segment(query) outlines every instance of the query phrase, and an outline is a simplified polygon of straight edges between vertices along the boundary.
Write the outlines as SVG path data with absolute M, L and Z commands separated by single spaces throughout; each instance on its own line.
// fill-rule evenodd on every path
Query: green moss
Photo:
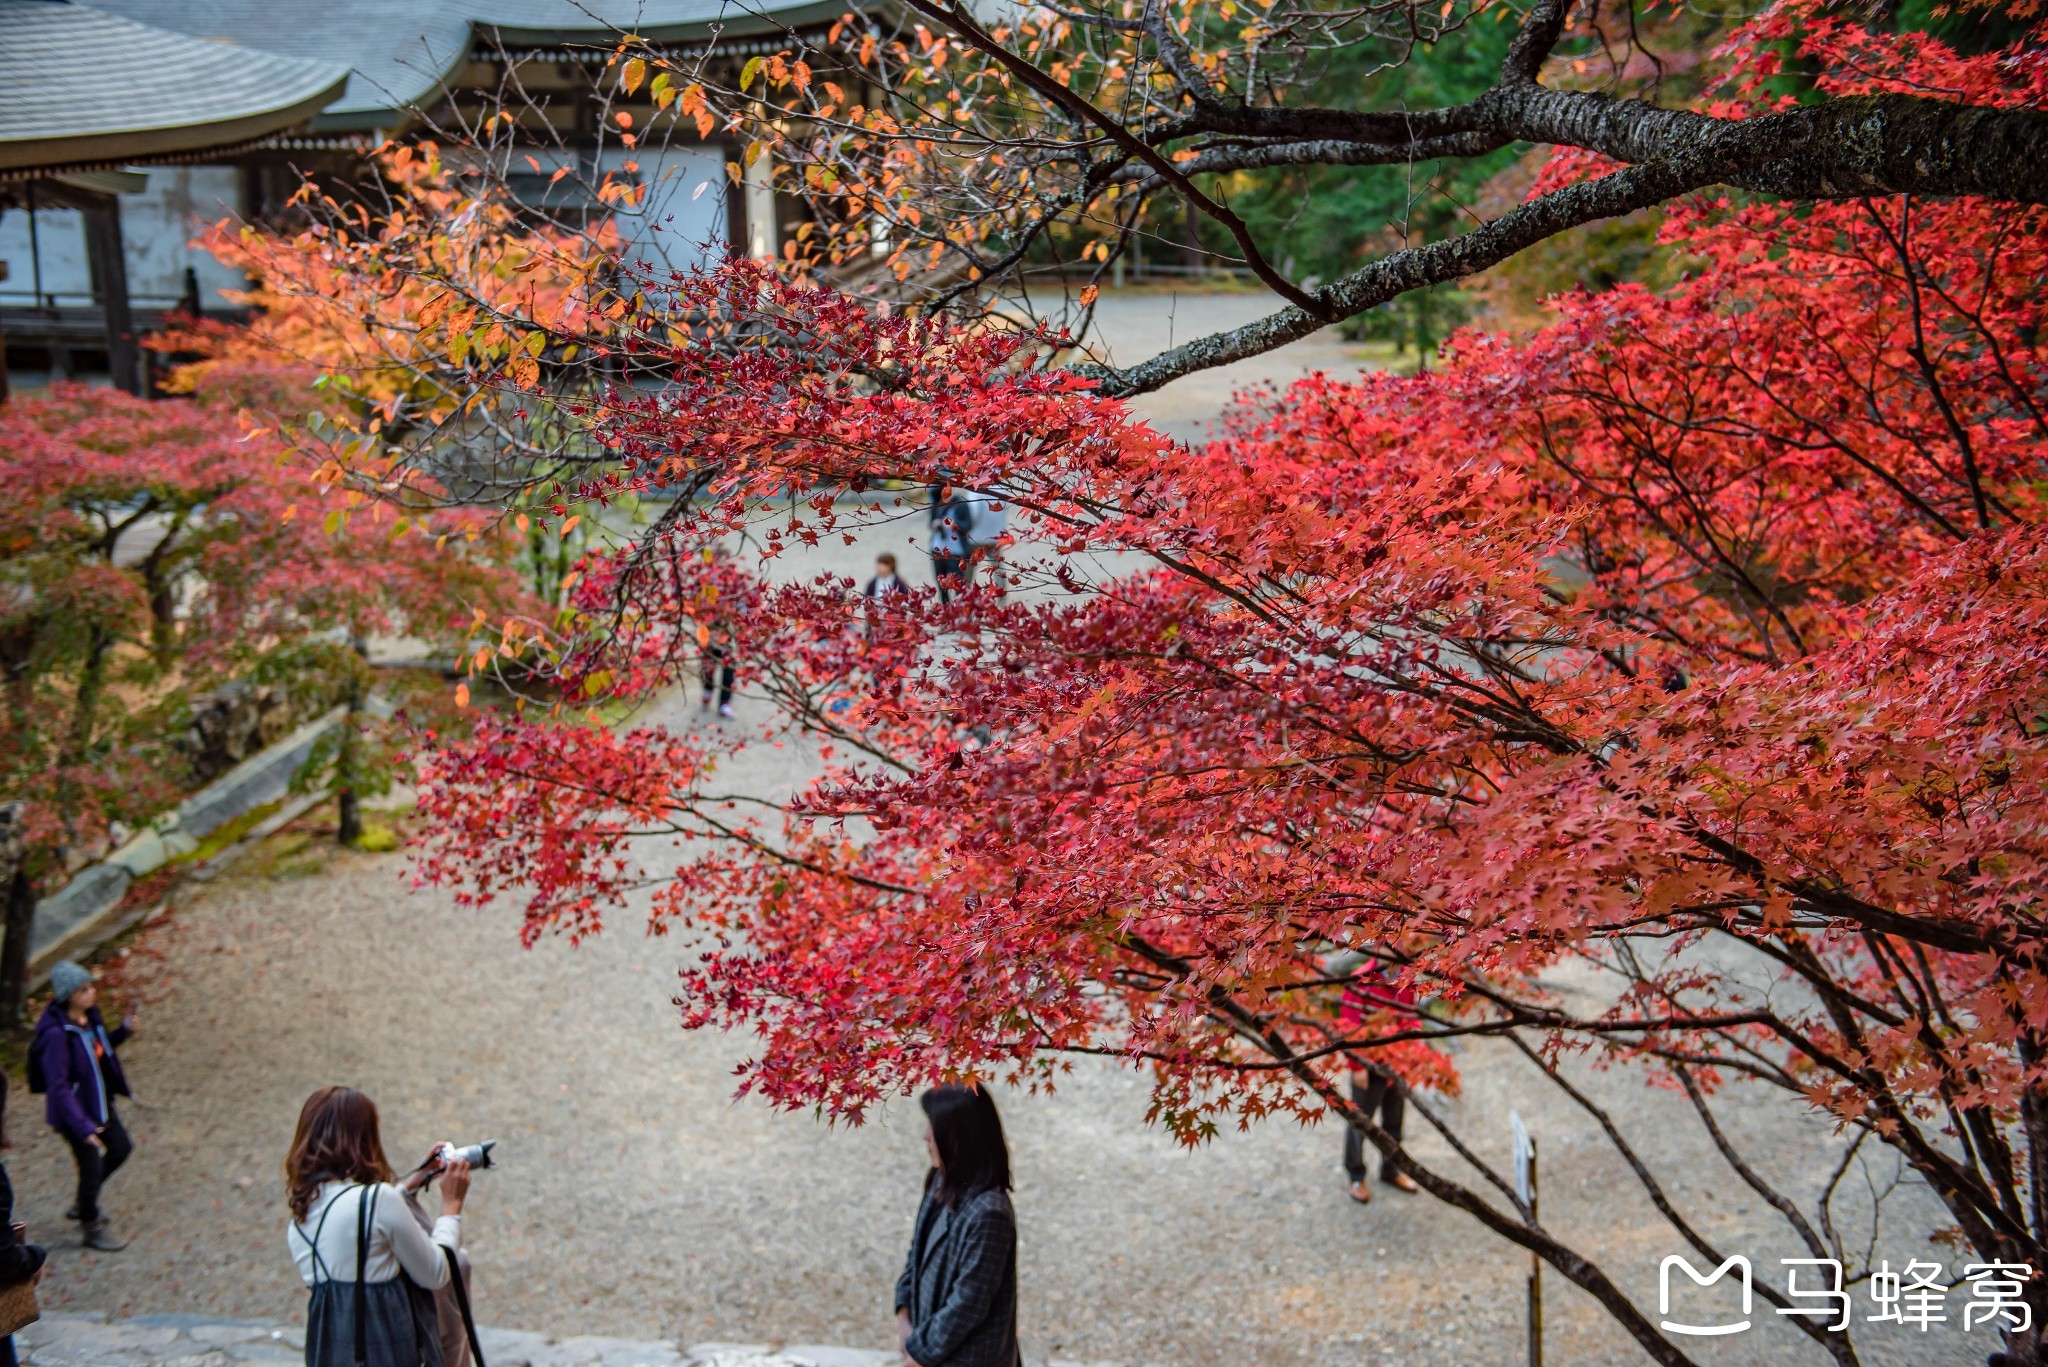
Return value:
M 251 810 L 223 824 L 203 839 L 193 851 L 174 857 L 169 863 L 176 866 L 194 865 L 205 862 L 239 840 L 256 826 L 279 810 L 284 804 L 283 798 Z
M 384 824 L 367 826 L 353 847 L 360 851 L 372 853 L 389 852 L 400 848 L 402 842 L 396 831 Z

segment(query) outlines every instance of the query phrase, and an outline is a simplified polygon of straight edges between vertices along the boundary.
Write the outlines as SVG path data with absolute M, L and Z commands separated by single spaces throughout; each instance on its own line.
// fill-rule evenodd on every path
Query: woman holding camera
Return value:
M 303 1108 L 284 1170 L 292 1219 L 287 1238 L 299 1274 L 311 1291 L 305 1350 L 306 1367 L 443 1367 L 439 1322 L 433 1291 L 449 1282 L 452 1256 L 460 1247 L 460 1218 L 470 1179 L 467 1162 L 442 1162 L 439 1147 L 398 1187 L 382 1147 L 377 1109 L 364 1094 L 346 1087 L 327 1087 L 313 1094 Z M 406 1206 L 405 1193 L 441 1177 L 441 1213 L 430 1231 L 422 1229 Z
M 932 1160 L 905 1267 L 894 1295 L 900 1347 L 908 1367 L 1019 1367 L 1021 1360 L 1016 1333 L 1016 1227 L 1010 1199 L 1010 1165 L 1000 1119 L 992 1099 L 979 1087 L 947 1085 L 930 1090 L 919 1100 L 929 1122 L 925 1141 Z

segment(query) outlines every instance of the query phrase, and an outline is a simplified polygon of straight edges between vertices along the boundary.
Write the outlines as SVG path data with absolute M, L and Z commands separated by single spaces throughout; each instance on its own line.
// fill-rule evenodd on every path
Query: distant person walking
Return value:
M 99 1205 L 104 1184 L 129 1159 L 134 1146 L 118 1114 L 115 1098 L 133 1096 L 116 1050 L 136 1033 L 135 1015 L 129 1011 L 118 1028 L 108 1031 L 97 1003 L 97 986 L 89 970 L 66 959 L 51 970 L 52 999 L 37 1022 L 30 1049 L 29 1080 L 31 1090 L 46 1093 L 46 1121 L 64 1137 L 74 1156 L 78 1176 L 76 1202 L 66 1214 L 81 1223 L 84 1247 L 103 1252 L 119 1252 L 126 1243 L 113 1235 Z
M 1377 963 L 1358 956 L 1335 971 L 1351 975 L 1339 1003 L 1338 1027 L 1346 1036 L 1363 1030 L 1368 1015 L 1393 1012 L 1410 1016 L 1417 1012 L 1414 991 L 1391 982 Z M 1386 1067 L 1354 1052 L 1346 1055 L 1353 1068 L 1348 1082 L 1353 1103 L 1398 1142 L 1402 1136 L 1405 1108 L 1404 1092 Z M 1352 1199 L 1362 1204 L 1369 1203 L 1373 1192 L 1368 1184 L 1363 1135 L 1355 1126 L 1345 1125 L 1342 1157 Z M 1410 1194 L 1419 1190 L 1418 1185 L 1382 1154 L 1379 1169 L 1380 1180 Z
M 998 1111 L 985 1089 L 947 1084 L 926 1092 L 919 1101 L 928 1121 L 926 1141 L 932 1161 L 904 1269 L 894 1295 L 900 1347 L 907 1367 L 1022 1367 L 1016 1332 L 1016 1226 L 1008 1193 L 1011 1183 L 1009 1159 Z
M 712 707 L 715 694 L 718 716 L 731 719 L 735 714 L 732 704 L 736 677 L 733 636 L 729 628 L 721 622 L 709 626 L 707 640 L 703 646 L 700 666 L 702 699 L 701 707 L 707 710 Z
M 948 603 L 955 592 L 963 591 L 971 582 L 972 506 L 959 492 L 942 481 L 933 483 L 929 488 L 930 553 L 940 603 Z
M 461 1214 L 471 1178 L 467 1162 L 443 1163 L 438 1144 L 402 1187 L 396 1185 L 382 1145 L 377 1109 L 367 1096 L 349 1087 L 324 1087 L 304 1104 L 284 1167 L 290 1213 L 287 1240 L 298 1274 L 311 1293 L 305 1340 L 306 1367 L 444 1367 L 441 1319 L 434 1292 L 450 1283 L 452 1258 L 461 1248 Z M 429 1231 L 421 1227 L 408 1207 L 406 1193 L 436 1176 L 441 1178 L 441 1212 Z
M 47 1258 L 46 1250 L 19 1237 L 24 1232 L 13 1227 L 13 1189 L 4 1165 L 0 1165 L 0 1290 L 39 1280 Z M 9 1082 L 4 1072 L 0 1072 L 0 1150 L 11 1146 L 7 1137 L 5 1112 Z M 0 1339 L 0 1367 L 19 1367 L 12 1334 Z
M 1000 498 L 986 493 L 974 493 L 967 496 L 970 518 L 969 559 L 973 567 L 972 573 L 980 574 L 991 589 L 1000 594 L 1006 586 L 1003 558 L 1008 512 L 1007 504 Z

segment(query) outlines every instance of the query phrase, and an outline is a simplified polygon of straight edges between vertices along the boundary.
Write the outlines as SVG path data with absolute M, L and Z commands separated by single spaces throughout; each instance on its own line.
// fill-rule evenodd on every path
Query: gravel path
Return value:
M 510 913 L 459 912 L 437 894 L 407 892 L 403 855 L 329 854 L 319 872 L 288 852 L 266 873 L 267 851 L 143 933 L 129 970 L 150 984 L 145 1034 L 126 1051 L 146 1103 L 130 1109 L 140 1154 L 113 1185 L 109 1205 L 135 1246 L 112 1258 L 59 1248 L 46 1304 L 124 1314 L 171 1310 L 283 1320 L 304 1311 L 285 1253 L 278 1168 L 300 1100 L 316 1084 L 346 1080 L 378 1098 L 395 1155 L 411 1155 L 439 1138 L 501 1138 L 502 1167 L 477 1178 L 470 1222 L 482 1321 L 559 1335 L 887 1346 L 889 1299 L 923 1166 L 915 1108 L 896 1104 L 850 1132 L 729 1098 L 743 1040 L 680 1031 L 667 998 L 680 944 L 643 938 L 627 923 L 583 946 L 518 947 Z M 1188 1153 L 1143 1124 L 1143 1078 L 1107 1065 L 1084 1065 L 1054 1096 L 1004 1096 L 1019 1178 L 1023 1334 L 1032 1356 L 1179 1365 L 1518 1361 L 1525 1262 L 1431 1199 L 1386 1191 L 1364 1211 L 1343 1199 L 1332 1131 L 1272 1123 Z M 1508 1106 L 1520 1107 L 1544 1142 L 1547 1220 L 1589 1245 L 1643 1302 L 1654 1305 L 1656 1259 L 1678 1250 L 1582 1117 L 1558 1108 L 1503 1058 L 1471 1050 L 1465 1095 L 1454 1106 L 1502 1156 Z M 1755 1234 L 1763 1214 L 1662 1098 L 1615 1078 L 1602 1087 L 1631 1124 L 1675 1117 L 1658 1165 L 1682 1201 L 1711 1210 L 1709 1234 L 1761 1258 L 1795 1251 Z M 56 1140 L 24 1114 L 12 1166 L 22 1217 L 40 1232 L 60 1227 L 70 1163 Z M 1641 1360 L 1581 1295 L 1555 1289 L 1550 1312 L 1552 1362 L 1599 1365 Z M 1731 1107 L 1730 1124 L 1786 1173 L 1823 1171 L 1829 1146 L 1779 1113 Z M 1723 1363 L 1803 1361 L 1778 1323 L 1705 1355 Z M 1981 1361 L 1897 1330 L 1902 1363 Z
M 500 1138 L 501 1168 L 477 1177 L 468 1224 L 482 1322 L 546 1334 L 885 1347 L 893 1341 L 889 1300 L 923 1169 L 920 1119 L 911 1103 L 893 1104 L 853 1131 L 730 1099 L 745 1040 L 680 1031 L 669 997 L 686 944 L 644 937 L 629 910 L 595 942 L 519 948 L 511 911 L 461 912 L 439 893 L 409 891 L 405 856 L 290 850 L 288 834 L 142 932 L 128 971 L 144 987 L 145 1033 L 124 1053 L 145 1102 L 128 1110 L 139 1156 L 112 1184 L 108 1205 L 135 1245 L 116 1257 L 83 1254 L 56 1232 L 68 1194 L 69 1156 L 24 1104 L 14 1127 L 18 1217 L 60 1244 L 45 1292 L 48 1307 L 113 1313 L 184 1312 L 281 1321 L 303 1315 L 304 1296 L 285 1257 L 279 1167 L 300 1102 L 316 1085 L 347 1081 L 378 1099 L 395 1161 L 408 1163 L 434 1140 Z M 1344 1199 L 1335 1130 L 1274 1122 L 1187 1152 L 1144 1124 L 1145 1078 L 1091 1061 L 1050 1095 L 1002 1097 L 1018 1175 L 1022 1333 L 1030 1356 L 1187 1366 L 1521 1362 L 1526 1260 L 1444 1205 L 1386 1190 L 1365 1210 Z M 1640 1305 L 1655 1309 L 1658 1259 L 1682 1250 L 1589 1121 L 1502 1052 L 1478 1044 L 1464 1052 L 1465 1094 L 1446 1105 L 1496 1162 L 1506 1157 L 1509 1108 L 1518 1108 L 1542 1141 L 1545 1221 L 1599 1259 Z M 1593 1077 L 1587 1084 L 1637 1133 L 1656 1137 L 1656 1169 L 1709 1236 L 1771 1273 L 1788 1248 L 1677 1102 L 1624 1077 Z M 1825 1179 L 1835 1141 L 1784 1106 L 1734 1096 L 1722 1119 L 1772 1176 L 1805 1191 Z M 1644 1360 L 1589 1299 L 1550 1276 L 1548 1361 L 1585 1367 Z M 1756 1331 L 1699 1347 L 1702 1363 L 1749 1365 L 1819 1360 L 1761 1301 Z M 1978 1363 L 1991 1342 L 1892 1329 L 1865 1361 L 1917 1365 Z M 753 792 L 787 791 L 810 762 L 796 746 L 755 752 L 727 778 Z M 868 554 L 909 534 L 898 527 L 783 570 L 863 572 Z M 1903 1264 L 1937 1220 L 1910 1197 L 1879 1250 Z M 1215 382 L 1169 394 L 1174 422 L 1195 424 L 1228 390 Z M 1340 349 L 1323 341 L 1297 355 L 1301 367 L 1341 363 Z M 1427 1161 L 1450 1162 L 1440 1140 L 1415 1144 Z M 1215 310 L 1258 311 L 1236 296 Z

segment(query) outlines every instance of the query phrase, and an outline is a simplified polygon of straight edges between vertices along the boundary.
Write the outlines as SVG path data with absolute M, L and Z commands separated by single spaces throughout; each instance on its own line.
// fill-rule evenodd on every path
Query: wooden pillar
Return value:
M 103 316 L 111 378 L 115 387 L 131 394 L 142 394 L 140 352 L 131 315 L 118 201 L 114 195 L 93 196 L 82 204 L 87 251 L 94 287 Z
M 8 372 L 6 358 L 4 329 L 0 329 L 0 405 L 4 405 L 8 400 L 10 393 Z M 0 261 L 0 283 L 5 283 L 8 273 L 6 263 Z M 0 217 L 4 217 L 5 210 L 0 208 Z

